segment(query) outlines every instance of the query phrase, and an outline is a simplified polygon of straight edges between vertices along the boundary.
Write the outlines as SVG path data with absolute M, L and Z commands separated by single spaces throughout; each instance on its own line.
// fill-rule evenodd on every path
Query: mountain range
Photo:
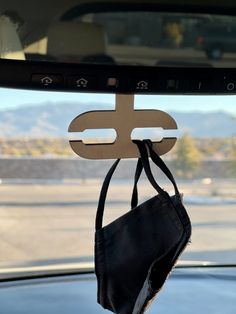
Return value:
M 70 123 L 77 115 L 85 111 L 98 110 L 102 110 L 113 109 L 108 105 L 102 106 L 99 104 L 93 103 L 83 104 L 70 102 L 57 103 L 57 104 L 48 102 L 36 105 L 28 106 L 23 106 L 12 109 L 0 110 L 0 137 L 31 137 L 35 138 L 52 137 L 68 137 L 68 132 L 67 130 Z M 176 120 L 180 134 L 187 133 L 194 137 L 228 137 L 236 134 L 236 121 L 235 117 L 226 111 L 204 112 L 192 112 L 168 111 L 169 114 Z M 150 134 L 154 136 L 158 134 L 157 130 L 153 129 Z

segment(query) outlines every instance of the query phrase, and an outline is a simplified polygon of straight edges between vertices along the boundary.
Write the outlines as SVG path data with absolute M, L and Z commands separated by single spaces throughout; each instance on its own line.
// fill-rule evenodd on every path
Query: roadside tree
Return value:
M 188 134 L 184 134 L 182 138 L 179 139 L 176 145 L 176 146 L 173 163 L 176 170 L 176 174 L 181 177 L 186 178 L 190 178 L 194 177 L 199 169 L 200 169 L 202 158 L 201 154 L 195 143 L 193 138 L 189 135 Z
M 236 136 L 234 136 L 233 138 L 232 136 L 231 142 L 230 144 L 228 153 L 229 157 L 228 166 L 229 164 L 228 168 L 230 172 L 231 176 L 233 176 L 233 178 L 236 174 Z

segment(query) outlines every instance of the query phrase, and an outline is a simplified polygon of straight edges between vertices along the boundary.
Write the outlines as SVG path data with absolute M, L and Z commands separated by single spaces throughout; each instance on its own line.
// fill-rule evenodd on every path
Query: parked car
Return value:
M 203 24 L 198 30 L 198 35 L 196 39 L 196 49 L 204 51 L 209 59 L 215 60 L 219 60 L 223 58 L 224 53 L 232 53 L 236 52 L 236 25 L 234 24 L 217 23 L 213 22 L 215 23 Z

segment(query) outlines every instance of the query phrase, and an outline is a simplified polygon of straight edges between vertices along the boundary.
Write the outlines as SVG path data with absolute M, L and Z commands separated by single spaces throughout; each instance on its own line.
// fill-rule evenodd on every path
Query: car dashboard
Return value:
M 72 275 L 53 277 L 2 282 L 0 286 L 0 295 L 1 313 L 8 314 L 72 314 L 79 313 L 83 314 L 104 313 L 110 312 L 105 310 L 100 305 L 96 303 L 96 282 L 94 274 L 79 274 L 77 275 Z M 201 313 L 216 314 L 234 314 L 236 311 L 235 296 L 236 286 L 236 267 L 231 267 L 186 267 L 176 268 L 172 273 L 164 288 L 162 289 L 157 298 L 151 306 L 148 312 L 150 314 L 158 313 L 161 314 L 169 314 L 173 313 L 178 314 L 197 314 Z

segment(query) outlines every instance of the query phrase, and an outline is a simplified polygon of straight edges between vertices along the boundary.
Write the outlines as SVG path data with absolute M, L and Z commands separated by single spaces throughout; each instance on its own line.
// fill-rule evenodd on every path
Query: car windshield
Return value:
M 1 236 L 0 251 L 5 252 L 0 255 L 0 278 L 14 274 L 19 270 L 23 273 L 28 269 L 60 269 L 79 268 L 86 264 L 93 262 L 94 234 L 95 215 L 101 184 L 113 160 L 84 160 L 72 152 L 68 140 L 81 138 L 86 142 L 110 142 L 114 140 L 114 133 L 109 130 L 68 134 L 68 127 L 73 118 L 84 111 L 114 109 L 116 95 L 45 92 L 1 89 L 0 142 L 0 183 L 0 226 Z M 165 111 L 175 119 L 178 125 L 178 130 L 166 131 L 159 129 L 135 130 L 132 134 L 133 139 L 148 138 L 159 141 L 165 136 L 177 136 L 178 140 L 175 148 L 163 157 L 173 173 L 184 196 L 184 203 L 189 213 L 193 227 L 192 242 L 180 259 L 183 264 L 195 263 L 200 264 L 210 262 L 220 264 L 236 264 L 236 249 L 235 245 L 236 229 L 236 117 L 235 96 L 147 96 L 141 95 L 135 97 L 135 109 L 157 109 Z M 129 210 L 136 160 L 126 159 L 121 164 L 111 184 L 105 215 L 106 224 Z M 154 195 L 154 190 L 143 176 L 139 185 L 140 203 Z M 155 175 L 159 183 L 169 192 L 174 193 L 171 185 L 158 171 Z

